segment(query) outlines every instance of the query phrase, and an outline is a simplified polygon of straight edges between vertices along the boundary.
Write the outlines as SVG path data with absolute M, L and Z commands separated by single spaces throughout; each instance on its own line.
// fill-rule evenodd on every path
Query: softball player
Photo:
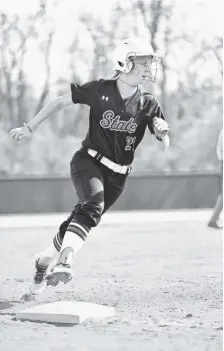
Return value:
M 111 79 L 101 79 L 89 82 L 83 85 L 71 84 L 71 90 L 67 95 L 61 96 L 47 105 L 24 127 L 11 130 L 10 135 L 15 141 L 30 137 L 39 124 L 62 109 L 74 103 L 85 104 L 90 107 L 89 120 L 89 129 L 80 149 L 74 155 L 70 164 L 71 177 L 79 200 L 68 219 L 62 223 L 57 234 L 53 239 L 53 243 L 38 255 L 35 264 L 36 271 L 30 288 L 31 294 L 38 294 L 48 285 L 57 285 L 59 281 L 66 283 L 71 280 L 73 275 L 71 265 L 74 257 L 87 238 L 92 227 L 97 226 L 102 216 L 120 196 L 124 188 L 127 178 L 130 173 L 135 151 L 142 139 L 147 127 L 167 149 L 169 142 L 168 134 L 169 128 L 157 100 L 153 95 L 142 89 L 143 83 L 148 79 L 155 82 L 158 65 L 161 59 L 154 51 L 149 42 L 141 38 L 125 39 L 119 43 L 114 52 L 113 62 L 115 74 Z M 54 258 L 58 259 L 56 264 L 51 270 L 47 269 Z

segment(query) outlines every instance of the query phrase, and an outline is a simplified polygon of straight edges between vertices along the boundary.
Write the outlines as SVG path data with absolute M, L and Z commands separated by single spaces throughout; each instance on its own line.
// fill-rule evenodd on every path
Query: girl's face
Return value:
M 132 71 L 136 78 L 136 82 L 138 79 L 138 84 L 142 83 L 146 80 L 149 79 L 153 81 L 154 82 L 155 80 L 158 67 L 158 62 L 161 60 L 157 57 L 151 56 L 136 56 L 134 60 L 134 67 Z

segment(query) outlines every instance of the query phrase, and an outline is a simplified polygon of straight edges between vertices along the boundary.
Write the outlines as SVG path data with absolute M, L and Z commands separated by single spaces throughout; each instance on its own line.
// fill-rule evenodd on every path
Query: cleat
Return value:
M 58 263 L 60 264 L 56 264 L 47 275 L 46 277 L 46 281 L 51 281 L 62 282 L 65 284 L 72 280 L 73 276 L 72 270 L 70 265 L 65 263 Z
M 31 294 L 33 295 L 37 295 L 41 293 L 45 288 L 46 287 L 46 283 L 45 279 L 47 270 L 48 268 L 48 264 L 40 264 L 40 258 L 38 258 L 35 262 L 35 264 L 36 272 L 34 276 L 33 281 L 29 288 Z
M 51 286 L 54 287 L 58 285 L 59 281 L 55 279 L 55 277 L 50 274 L 52 273 L 49 273 L 47 274 L 45 279 L 46 283 L 47 286 Z

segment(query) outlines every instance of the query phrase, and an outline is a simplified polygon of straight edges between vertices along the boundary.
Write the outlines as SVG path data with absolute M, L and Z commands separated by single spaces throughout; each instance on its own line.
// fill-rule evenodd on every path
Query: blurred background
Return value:
M 11 128 L 19 127 L 30 120 L 45 104 L 55 97 L 68 91 L 70 82 L 83 83 L 89 80 L 112 76 L 112 53 L 118 40 L 134 35 L 147 37 L 156 51 L 163 59 L 156 83 L 147 83 L 146 88 L 156 96 L 161 104 L 165 115 L 170 125 L 171 146 L 166 154 L 162 152 L 159 143 L 147 133 L 137 150 L 132 173 L 128 190 L 136 185 L 138 192 L 132 200 L 125 193 L 118 207 L 123 210 L 128 203 L 141 202 L 140 208 L 212 207 L 218 191 L 218 162 L 215 150 L 217 138 L 223 122 L 222 98 L 222 57 L 223 39 L 222 35 L 223 9 L 222 2 L 218 0 L 180 0 L 176 1 L 164 0 L 110 0 L 110 2 L 94 0 L 22 0 L 18 1 L 8 0 L 0 3 L 0 99 L 1 103 L 0 116 L 0 213 L 32 211 L 67 211 L 75 201 L 73 195 L 67 200 L 70 193 L 69 164 L 74 153 L 78 148 L 87 131 L 88 115 L 88 106 L 77 105 L 67 108 L 40 126 L 29 142 L 16 143 L 9 138 L 8 133 Z M 175 195 L 176 200 L 164 202 L 164 191 L 167 198 Z M 139 187 L 140 182 L 145 198 L 144 202 L 140 201 L 142 194 Z M 156 187 L 160 187 L 160 194 L 151 192 Z M 49 207 L 44 208 L 47 201 L 51 201 Z M 52 190 L 46 197 L 48 189 Z

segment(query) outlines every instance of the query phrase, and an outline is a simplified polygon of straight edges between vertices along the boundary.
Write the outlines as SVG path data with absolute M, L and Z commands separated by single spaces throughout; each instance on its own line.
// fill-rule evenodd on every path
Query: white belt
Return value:
M 88 154 L 90 155 L 101 162 L 104 165 L 115 172 L 122 174 L 129 174 L 131 171 L 131 165 L 125 166 L 127 165 L 123 165 L 117 164 L 105 157 L 100 154 L 95 150 L 89 149 L 87 149 Z

